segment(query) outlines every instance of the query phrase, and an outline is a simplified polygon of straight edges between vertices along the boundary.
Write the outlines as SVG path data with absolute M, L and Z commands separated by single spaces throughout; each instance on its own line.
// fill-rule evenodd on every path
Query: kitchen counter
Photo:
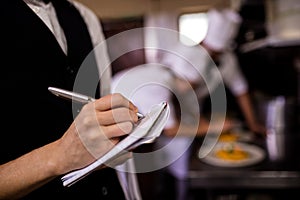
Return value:
M 269 156 L 267 139 L 263 138 L 256 138 L 249 143 L 260 146 L 265 150 L 266 156 L 262 161 L 256 164 L 245 167 L 225 167 L 213 166 L 204 162 L 197 157 L 197 154 L 202 142 L 201 139 L 195 141 L 194 146 L 194 152 L 191 160 L 188 183 L 191 190 L 195 191 L 199 190 L 214 191 L 222 190 L 233 191 L 244 190 L 242 191 L 269 190 L 296 190 L 300 191 L 300 158 L 299 154 L 300 150 L 300 133 L 287 133 L 280 136 L 282 150 L 284 153 L 280 158 L 276 159 Z M 297 192 L 299 196 L 300 196 L 300 192 Z

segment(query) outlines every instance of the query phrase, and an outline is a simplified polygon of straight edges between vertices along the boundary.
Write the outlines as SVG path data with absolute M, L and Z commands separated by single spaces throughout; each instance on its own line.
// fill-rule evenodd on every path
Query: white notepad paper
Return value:
M 169 106 L 166 101 L 161 103 L 153 106 L 143 119 L 141 119 L 131 133 L 127 137 L 122 140 L 112 149 L 100 158 L 94 162 L 87 166 L 81 169 L 71 172 L 67 174 L 61 178 L 64 186 L 70 186 L 85 177 L 91 173 L 103 164 L 108 163 L 121 155 L 126 151 L 130 151 L 139 146 L 143 144 L 152 142 L 158 137 L 159 137 L 166 123 L 169 116 Z

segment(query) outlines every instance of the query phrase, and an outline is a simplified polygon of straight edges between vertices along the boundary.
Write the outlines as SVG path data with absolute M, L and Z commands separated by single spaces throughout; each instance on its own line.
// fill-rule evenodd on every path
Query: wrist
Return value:
M 64 161 L 63 163 L 64 158 L 62 156 L 65 154 L 61 153 L 60 152 L 61 147 L 60 149 L 61 144 L 60 140 L 58 140 L 48 145 L 47 146 L 49 152 L 51 152 L 48 156 L 47 162 L 46 165 L 48 166 L 46 166 L 51 176 L 58 176 L 64 174 L 66 170 L 64 170 Z

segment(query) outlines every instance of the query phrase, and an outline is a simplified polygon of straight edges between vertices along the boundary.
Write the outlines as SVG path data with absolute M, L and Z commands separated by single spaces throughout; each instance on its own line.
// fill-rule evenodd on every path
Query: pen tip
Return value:
M 144 115 L 140 113 L 137 113 L 138 119 L 139 120 L 140 120 L 144 118 Z

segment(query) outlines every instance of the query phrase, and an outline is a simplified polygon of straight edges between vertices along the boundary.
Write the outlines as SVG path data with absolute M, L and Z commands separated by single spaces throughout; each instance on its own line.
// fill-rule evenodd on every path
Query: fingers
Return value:
M 136 112 L 138 111 L 136 106 L 134 106 L 132 102 L 131 102 L 122 95 L 118 93 L 114 93 L 116 94 L 113 94 L 102 97 L 100 101 L 99 100 L 95 101 L 95 105 L 96 109 L 101 110 L 99 111 L 104 111 L 112 109 L 121 107 L 125 107 L 128 108 L 134 112 Z
M 108 126 L 102 127 L 102 128 L 104 132 L 108 138 L 112 138 L 121 137 L 121 136 L 129 134 L 132 131 L 133 127 L 133 123 L 129 122 L 122 122 L 120 123 Z
M 129 121 L 133 123 L 138 121 L 138 117 L 136 113 L 124 107 L 120 108 L 118 108 L 111 110 L 105 111 L 97 114 L 98 116 L 97 115 L 100 124 L 103 125 L 112 125 L 112 124 L 124 122 Z
M 138 121 L 138 117 L 136 113 L 138 109 L 130 101 L 120 94 L 112 94 L 103 97 L 99 99 L 92 103 L 86 105 L 82 108 L 81 113 L 78 117 L 77 122 L 77 126 L 81 133 L 87 132 L 87 130 L 98 130 L 100 134 L 104 134 L 108 138 L 119 137 L 128 134 L 132 131 L 134 124 Z M 95 132 L 92 134 L 96 134 Z
M 138 110 L 136 106 L 126 98 L 120 94 L 119 93 L 115 93 L 115 94 L 108 95 L 101 98 L 94 102 L 95 107 L 96 111 L 100 111 L 101 113 L 102 114 L 98 114 L 99 123 L 102 125 L 109 125 L 126 121 L 130 121 L 133 123 L 137 122 L 138 120 L 137 114 Z

